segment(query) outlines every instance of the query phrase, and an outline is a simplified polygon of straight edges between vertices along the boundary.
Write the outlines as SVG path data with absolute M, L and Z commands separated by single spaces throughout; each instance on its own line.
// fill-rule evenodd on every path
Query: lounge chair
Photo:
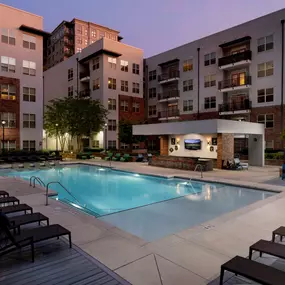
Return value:
M 126 162 L 130 161 L 131 158 L 129 154 L 124 154 L 124 156 L 120 158 L 121 163 L 122 162 Z
M 44 162 L 40 162 L 39 165 L 41 167 L 45 167 L 46 165 L 46 163 Z
M 282 166 L 282 170 L 281 177 L 283 181 L 285 178 L 285 164 L 283 164 Z
M 240 275 L 244 277 L 264 285 L 284 285 L 285 276 L 285 272 L 263 264 L 239 256 L 238 255 L 221 266 L 220 285 L 224 284 L 223 283 L 224 271 L 228 271 L 233 273 L 237 275 Z
M 242 163 L 239 158 L 234 158 L 234 162 L 237 167 L 242 167 L 240 168 L 248 170 L 249 165 L 247 164 L 249 163 Z
M 0 191 L 0 197 L 9 197 L 9 193 L 5 191 Z
M 285 235 L 285 227 L 282 226 L 273 231 L 272 236 L 272 241 L 275 242 L 275 239 L 276 235 L 280 236 L 280 240 L 282 243 L 282 240 Z
M 103 159 L 106 161 L 108 161 L 112 159 L 113 155 L 113 153 L 109 152 L 108 152 L 106 157 Z
M 144 158 L 143 154 L 138 154 L 137 159 L 136 157 L 136 162 L 143 162 Z
M 14 206 L 16 202 L 18 205 L 20 201 L 15 197 L 11 196 L 7 197 L 4 197 L 0 198 L 0 204 L 8 204 L 13 203 Z
M 71 239 L 71 235 L 70 231 L 59 225 L 58 224 L 46 226 L 24 231 L 19 234 L 12 234 L 10 231 L 10 224 L 8 219 L 4 216 L 0 214 L 0 230 L 6 237 L 6 241 L 8 242 L 3 245 L 0 250 L 0 256 L 8 253 L 16 249 L 20 249 L 27 246 L 31 246 L 32 258 L 32 262 L 34 262 L 35 256 L 34 244 L 38 242 L 46 240 L 57 237 L 58 238 L 64 235 L 68 235 L 69 239 L 69 243 L 70 249 L 72 246 Z
M 122 154 L 118 153 L 111 159 L 114 161 L 120 161 L 121 155 Z
M 32 214 L 33 212 L 33 211 L 32 207 L 31 207 L 26 204 L 20 204 L 11 206 L 0 207 L 0 213 L 3 212 L 1 213 L 7 214 L 20 212 L 24 212 L 26 215 L 27 211 L 30 211 Z

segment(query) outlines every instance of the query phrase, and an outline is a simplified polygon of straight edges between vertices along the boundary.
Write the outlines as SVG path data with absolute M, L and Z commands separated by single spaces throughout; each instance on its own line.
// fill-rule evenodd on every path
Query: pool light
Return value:
M 137 174 L 134 174 L 134 176 L 139 177 L 141 175 Z
M 101 168 L 97 169 L 100 171 L 105 171 L 105 169 Z

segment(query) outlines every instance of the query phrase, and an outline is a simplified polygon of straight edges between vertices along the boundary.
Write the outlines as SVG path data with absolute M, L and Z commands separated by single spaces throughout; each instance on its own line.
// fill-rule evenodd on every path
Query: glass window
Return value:
M 272 114 L 260 114 L 262 115 L 258 115 L 257 120 L 258 123 L 261 123 L 265 125 L 265 128 L 273 128 L 274 126 L 274 115 Z
M 189 111 L 193 111 L 193 100 L 184 100 L 183 103 L 183 111 L 185 112 Z
M 216 53 L 214 52 L 207 54 L 204 55 L 204 65 L 207 66 L 212 65 L 216 63 Z
M 121 91 L 128 92 L 128 81 L 121 80 Z
M 1 113 L 1 121 L 5 121 L 5 127 L 10 128 L 15 128 L 16 126 L 16 113 L 12 113 L 4 112 L 6 113 Z
M 133 74 L 138 74 L 139 76 L 139 64 L 137 64 L 133 63 Z
M 13 30 L 5 28 L 2 28 L 1 41 L 3 43 L 9 44 L 11 45 L 15 45 L 16 41 L 15 34 Z
M 126 112 L 128 111 L 128 101 L 124 100 L 123 99 L 120 103 L 120 110 Z
M 8 72 L 10 72 L 15 73 L 16 67 L 16 59 L 14 58 L 3 56 L 1 56 L 1 71 Z
M 23 60 L 23 74 L 33 76 L 37 75 L 36 74 L 36 64 L 35 62 Z
M 73 97 L 73 86 L 68 86 L 68 97 Z
M 5 140 L 4 143 L 4 149 L 10 151 L 15 150 L 16 148 L 16 141 L 14 140 Z M 3 149 L 3 142 L 1 139 L 1 149 Z
M 257 91 L 257 99 L 258 103 L 273 102 L 274 100 L 274 88 L 268 88 L 264 89 L 261 89 Z
M 69 68 L 71 69 L 68 69 L 68 81 L 74 80 L 73 79 L 73 68 Z
M 157 76 L 157 74 L 156 70 L 152 70 L 154 71 L 150 71 L 149 74 L 149 81 L 156 80 Z
M 116 90 L 116 79 L 112 78 L 108 78 L 108 88 L 111 89 Z
M 268 50 L 270 50 L 274 48 L 274 40 L 273 35 L 268 35 L 270 36 L 263 37 L 258 39 L 257 42 L 257 46 L 258 52 L 262 52 Z
M 6 100 L 16 100 L 16 86 L 12 84 L 1 84 L 0 87 L 1 95 L 1 99 Z
M 273 61 L 268 61 L 270 62 L 266 62 L 264 63 L 258 64 L 258 70 L 257 77 L 263 77 L 270 76 L 274 74 L 274 66 Z
M 193 81 L 192 79 L 188 79 L 190 80 L 183 81 L 183 92 L 184 92 L 188 91 L 193 90 Z
M 206 76 L 204 78 L 204 86 L 205 88 L 209 87 L 216 86 L 216 75 L 214 74 Z
M 149 98 L 156 98 L 156 88 L 150 88 L 149 91 Z
M 108 140 L 108 149 L 116 149 L 116 140 Z
M 116 120 L 108 120 L 108 130 L 111 131 L 116 131 L 117 129 L 117 125 Z
M 150 105 L 149 108 L 149 116 L 155 116 L 157 111 L 156 109 L 156 105 Z
M 137 102 L 133 102 L 132 111 L 138 113 L 140 112 L 140 104 Z
M 214 97 L 208 97 L 204 98 L 204 109 L 211 109 L 216 108 L 216 97 L 212 96 Z
M 23 87 L 23 101 L 35 102 L 36 100 L 36 90 L 35 88 Z
M 99 57 L 98 57 L 94 59 L 93 60 L 93 70 L 99 69 Z
M 113 99 L 109 98 L 108 101 L 108 110 L 116 110 L 116 99 Z
M 36 115 L 34 114 L 23 114 L 23 128 L 35 128 L 36 126 Z
M 36 49 L 36 37 L 25 34 L 23 34 L 23 47 L 26 48 L 34 50 Z
M 93 90 L 97 90 L 100 89 L 100 78 L 96 78 L 98 79 L 93 80 Z
M 140 88 L 139 83 L 134 83 L 133 81 L 133 85 L 132 92 L 138 94 L 139 94 L 140 90 Z
M 128 61 L 122 60 L 121 61 L 121 70 L 125 72 L 128 72 Z
M 193 70 L 193 59 L 187 59 L 189 60 L 184 60 L 183 65 L 183 71 L 185 72 Z
M 116 58 L 110 57 L 108 57 L 108 61 L 110 68 L 116 69 Z
M 30 140 L 24 140 L 23 143 L 23 150 L 28 151 L 35 151 L 36 149 L 36 141 L 34 140 L 28 141 Z

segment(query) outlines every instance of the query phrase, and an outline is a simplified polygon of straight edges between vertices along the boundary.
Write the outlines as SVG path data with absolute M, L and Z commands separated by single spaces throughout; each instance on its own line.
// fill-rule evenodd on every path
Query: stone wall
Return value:
M 217 137 L 217 168 L 222 169 L 223 165 L 223 161 L 232 160 L 234 159 L 234 135 L 232 134 L 218 134 Z

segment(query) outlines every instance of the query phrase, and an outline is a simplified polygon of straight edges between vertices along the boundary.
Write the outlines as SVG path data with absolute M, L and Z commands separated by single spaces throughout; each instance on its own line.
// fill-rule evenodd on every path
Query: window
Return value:
M 206 97 L 204 100 L 204 109 L 209 109 L 216 108 L 216 97 Z
M 258 39 L 257 44 L 258 48 L 257 46 L 258 52 L 262 52 L 268 50 L 270 50 L 274 48 L 274 44 L 273 35 L 268 35 L 270 36 L 263 37 Z
M 99 69 L 99 57 L 98 57 L 94 59 L 93 60 L 93 70 L 95 70 Z
M 111 131 L 116 131 L 117 127 L 116 120 L 108 120 L 108 130 Z
M 15 150 L 16 148 L 16 141 L 5 140 L 4 143 L 4 149 L 10 151 Z M 1 141 L 1 150 L 3 147 L 3 141 Z
M 189 60 L 185 60 L 183 63 L 183 71 L 185 72 L 193 70 L 193 59 L 187 59 Z
M 265 144 L 265 148 L 268 149 L 274 149 L 274 140 L 270 141 L 266 141 Z
M 99 140 L 93 140 L 92 145 L 93 148 L 99 148 L 100 147 L 100 143 Z
M 121 80 L 121 91 L 129 92 L 128 91 L 128 81 Z
M 207 66 L 212 65 L 216 63 L 216 53 L 214 52 L 207 54 L 204 55 L 204 65 Z
M 23 34 L 23 47 L 26 48 L 34 50 L 36 49 L 36 37 L 25 34 Z
M 31 76 L 35 76 L 36 74 L 36 63 L 34 62 L 23 60 L 23 74 L 29 75 Z
M 156 98 L 156 88 L 150 88 L 149 91 L 149 98 Z
M 156 80 L 157 76 L 157 74 L 156 70 L 152 70 L 154 71 L 150 71 L 149 74 L 149 81 Z
M 1 113 L 1 121 L 5 121 L 5 127 L 10 128 L 15 128 L 16 126 L 16 113 L 12 113 L 4 112 L 6 113 Z
M 134 143 L 132 146 L 133 149 L 139 149 L 140 148 L 140 144 L 138 143 Z
M 36 115 L 34 114 L 23 114 L 23 128 L 35 128 L 36 126 L 36 121 L 35 119 Z
M 126 112 L 128 111 L 128 101 L 124 100 L 120 102 L 120 110 Z
M 261 123 L 265 125 L 265 128 L 273 128 L 274 126 L 274 115 L 272 114 L 261 114 L 263 115 L 258 115 L 257 120 L 258 123 Z
M 108 78 L 108 88 L 111 89 L 116 90 L 116 79 L 112 78 Z
M 85 46 L 89 45 L 88 44 L 88 40 L 86 38 L 84 42 Z
M 188 79 L 190 80 L 183 81 L 183 92 L 184 92 L 188 91 L 193 90 L 193 81 L 192 79 Z
M 68 97 L 73 97 L 73 86 L 69 86 L 68 89 Z
M 79 38 L 77 38 L 77 43 L 80 44 L 82 44 L 82 38 L 77 37 Z
M 82 34 L 82 26 L 81 25 L 77 25 L 77 33 Z
M 16 41 L 15 35 L 13 30 L 5 28 L 2 28 L 2 32 L 1 39 L 2 43 L 10 44 L 11 45 L 15 45 Z
M 132 107 L 132 111 L 138 113 L 140 112 L 140 104 L 137 102 L 133 102 Z
M 35 88 L 23 87 L 23 101 L 34 102 L 36 101 L 36 90 Z
M 97 90 L 100 89 L 100 78 L 96 78 L 98 79 L 93 80 L 93 90 Z
M 4 56 L 1 56 L 1 71 L 8 72 L 10 72 L 15 73 L 16 67 L 16 60 L 17 59 Z
M 16 100 L 16 86 L 11 84 L 2 84 L 0 85 L 1 89 L 1 99 L 8 100 Z
M 116 110 L 116 99 L 113 99 L 109 98 L 108 101 L 108 110 Z
M 116 149 L 116 140 L 108 140 L 108 149 Z
M 258 72 L 257 76 L 260 77 L 270 76 L 273 75 L 274 71 L 274 66 L 273 61 L 268 61 L 270 62 L 266 62 L 264 63 L 258 64 Z
M 116 58 L 110 57 L 108 57 L 108 60 L 110 68 L 116 69 Z
M 129 144 L 121 143 L 120 144 L 120 148 L 123 149 L 128 149 L 129 148 Z
M 89 29 L 85 28 L 85 36 L 88 36 L 88 30 Z
M 139 94 L 140 90 L 139 91 L 140 88 L 139 83 L 134 83 L 133 81 L 133 85 L 132 92 L 135 93 Z
M 193 111 L 193 100 L 184 100 L 183 103 L 183 111 Z
M 23 142 L 23 150 L 26 151 L 35 151 L 36 149 L 36 141 L 34 140 L 31 141 L 25 140 Z
M 156 105 L 150 105 L 149 108 L 149 116 L 157 115 L 156 114 Z
M 137 64 L 133 63 L 133 74 L 138 74 L 139 76 L 139 64 Z
M 68 69 L 68 81 L 74 80 L 73 79 L 73 68 L 69 68 L 71 69 Z
M 128 72 L 128 61 L 121 60 L 121 70 L 125 72 Z
M 77 50 L 77 52 L 81 52 L 82 50 L 82 48 L 78 47 Z
M 213 75 L 209 75 L 204 77 L 204 86 L 205 88 L 209 87 L 216 86 L 216 76 L 214 73 Z
M 91 36 L 95 38 L 96 36 L 96 30 L 93 30 L 92 28 L 91 32 Z
M 273 102 L 274 100 L 274 88 L 269 88 L 265 89 L 261 89 L 257 91 L 257 98 L 258 103 Z

